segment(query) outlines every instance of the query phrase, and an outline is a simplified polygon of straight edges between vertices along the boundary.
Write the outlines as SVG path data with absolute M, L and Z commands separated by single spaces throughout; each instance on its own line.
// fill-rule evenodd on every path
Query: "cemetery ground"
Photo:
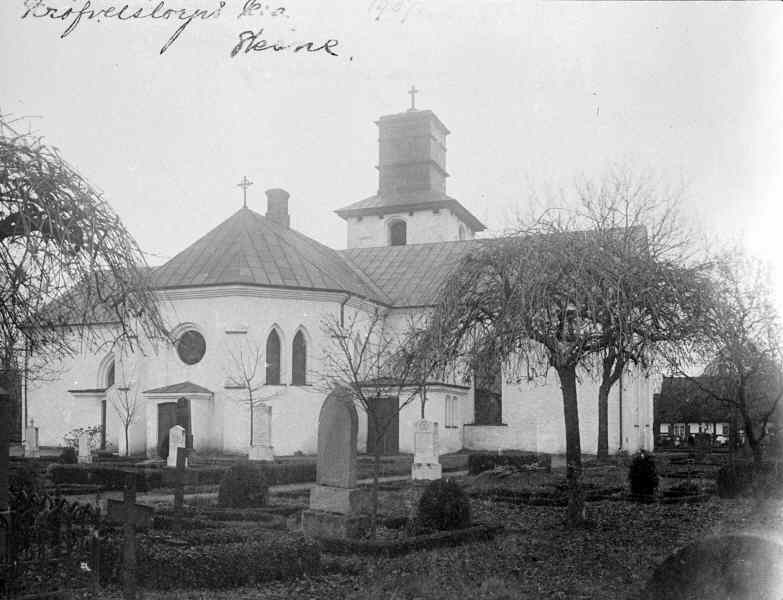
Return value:
M 302 545 L 300 535 L 288 531 L 308 499 L 308 485 L 272 486 L 266 509 L 218 509 L 214 486 L 188 486 L 180 529 L 173 517 L 173 503 L 170 489 L 154 490 L 138 498 L 155 506 L 157 522 L 152 532 L 138 534 L 141 554 L 151 538 L 169 539 L 165 554 L 156 556 L 161 562 L 178 554 L 189 555 L 191 564 L 183 570 L 181 584 L 158 589 L 142 585 L 143 598 L 181 600 L 207 598 L 226 599 L 341 598 L 359 600 L 385 598 L 398 600 L 464 598 L 495 600 L 518 598 L 633 598 L 639 595 L 656 567 L 678 548 L 711 535 L 739 532 L 781 536 L 783 501 L 779 496 L 758 500 L 750 496 L 728 499 L 715 496 L 715 464 L 687 462 L 683 455 L 657 456 L 663 492 L 684 487 L 683 483 L 696 487 L 697 493 L 682 498 L 675 491 L 650 504 L 628 499 L 628 459 L 618 459 L 607 465 L 587 461 L 584 477 L 589 526 L 571 531 L 564 526 L 564 466 L 554 466 L 550 472 L 502 468 L 472 476 L 460 471 L 456 478 L 469 495 L 474 523 L 497 523 L 504 527 L 493 539 L 419 550 L 396 556 L 320 551 Z M 251 543 L 247 568 L 253 570 L 253 561 L 274 563 L 280 559 L 263 555 L 263 548 L 294 548 L 303 563 L 292 569 L 278 565 L 271 581 L 253 581 L 252 574 L 242 586 L 222 589 L 204 580 L 196 544 L 211 544 L 218 553 L 222 544 Z M 399 525 L 411 512 L 417 493 L 409 480 L 389 477 L 381 483 L 379 540 L 395 540 L 404 535 Z M 118 600 L 124 596 L 117 580 L 103 586 L 95 597 Z M 186 581 L 199 581 L 203 583 L 189 588 Z M 151 568 L 142 560 L 139 568 Z

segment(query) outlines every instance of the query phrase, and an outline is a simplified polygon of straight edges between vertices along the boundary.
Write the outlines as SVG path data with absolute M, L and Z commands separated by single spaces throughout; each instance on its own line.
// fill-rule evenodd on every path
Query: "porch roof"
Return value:
M 162 387 L 146 390 L 142 393 L 149 394 L 212 394 L 213 392 L 208 389 L 189 381 L 182 382 Z

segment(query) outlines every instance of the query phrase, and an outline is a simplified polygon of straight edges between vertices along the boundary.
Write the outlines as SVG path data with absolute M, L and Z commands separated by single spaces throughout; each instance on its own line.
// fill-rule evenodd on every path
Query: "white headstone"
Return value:
M 185 428 L 179 425 L 175 425 L 169 429 L 169 451 L 167 461 L 167 466 L 172 467 L 176 467 L 177 452 L 177 448 L 186 448 L 186 433 Z
M 439 450 L 438 423 L 423 419 L 414 422 L 414 457 L 412 471 L 412 480 L 429 480 L 440 479 L 442 475 L 442 468 L 439 462 Z
M 30 423 L 25 430 L 25 457 L 32 458 L 40 458 L 38 428 L 34 424 L 33 420 L 31 419 Z
M 78 463 L 92 463 L 92 457 L 90 443 L 90 435 L 86 432 L 79 435 L 78 442 Z
M 254 414 L 253 441 L 249 449 L 249 460 L 260 461 L 273 461 L 274 457 L 273 448 L 271 444 L 271 415 L 272 407 L 265 404 L 260 404 L 253 408 Z

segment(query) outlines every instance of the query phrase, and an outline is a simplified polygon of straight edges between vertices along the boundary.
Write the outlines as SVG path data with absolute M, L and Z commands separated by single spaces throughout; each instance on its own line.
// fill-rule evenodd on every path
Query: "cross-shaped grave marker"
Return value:
M 177 447 L 175 484 L 174 495 L 174 509 L 178 528 L 181 528 L 181 520 L 184 502 L 184 494 L 185 472 L 187 458 L 190 448 L 186 447 L 187 448 Z M 192 441 L 190 445 L 192 446 Z
M 109 499 L 107 506 L 108 517 L 110 521 L 124 522 L 123 577 L 124 596 L 125 600 L 136 600 L 137 595 L 136 586 L 136 528 L 148 528 L 152 526 L 154 511 L 152 507 L 136 504 L 136 473 L 129 473 L 126 478 L 123 502 Z

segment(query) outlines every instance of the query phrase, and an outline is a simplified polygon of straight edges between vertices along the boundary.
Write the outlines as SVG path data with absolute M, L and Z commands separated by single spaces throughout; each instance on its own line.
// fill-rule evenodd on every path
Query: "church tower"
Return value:
M 478 219 L 456 200 L 446 195 L 446 137 L 450 132 L 432 111 L 415 109 L 415 88 L 411 88 L 412 106 L 406 112 L 383 116 L 376 122 L 379 129 L 379 185 L 377 194 L 336 211 L 348 224 L 348 248 L 388 246 L 474 239 L 474 234 L 486 228 Z

